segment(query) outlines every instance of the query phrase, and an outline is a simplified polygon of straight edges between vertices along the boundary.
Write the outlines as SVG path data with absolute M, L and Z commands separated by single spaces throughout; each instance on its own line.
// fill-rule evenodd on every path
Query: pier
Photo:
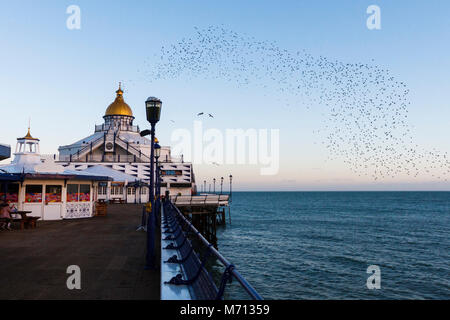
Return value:
M 190 218 L 206 216 L 222 219 L 216 211 L 212 214 L 196 213 L 195 208 L 219 208 L 229 201 L 227 195 L 223 197 L 194 197 L 189 199 L 191 204 L 203 198 L 203 205 L 182 205 L 186 210 L 194 210 L 189 214 L 185 214 L 169 200 L 164 201 L 161 210 L 161 220 L 155 231 L 155 260 L 158 266 L 156 270 L 145 270 L 146 233 L 135 229 L 142 221 L 142 205 L 134 204 L 108 204 L 107 215 L 83 219 L 55 221 L 39 221 L 37 228 L 0 232 L 1 245 L 0 252 L 3 261 L 0 265 L 0 280 L 0 299 L 21 299 L 110 300 L 124 299 L 143 300 L 208 300 L 223 299 L 228 283 L 234 278 L 247 292 L 250 299 L 262 299 L 238 271 L 195 226 Z M 81 289 L 68 290 L 67 281 L 71 274 L 67 273 L 68 266 L 79 266 L 81 273 Z M 213 279 L 205 264 L 213 259 L 223 266 L 223 273 L 220 279 Z M 186 202 L 186 198 L 179 198 L 179 204 Z
M 181 213 L 185 215 L 207 240 L 217 249 L 218 247 L 216 232 L 218 225 L 226 225 L 228 213 L 228 221 L 231 222 L 231 210 L 229 205 L 230 199 L 230 195 L 226 194 L 202 194 L 204 195 L 192 196 L 171 196 L 170 199 L 173 204 L 179 209 Z
M 236 267 L 217 251 L 211 243 L 206 239 L 174 204 L 169 201 L 165 201 L 162 206 L 161 217 L 161 300 L 223 300 L 226 288 L 233 279 L 246 291 L 250 299 L 259 300 L 263 299 L 238 271 Z M 206 267 L 207 263 L 210 259 L 216 259 L 223 267 L 223 273 L 219 282 L 215 281 Z M 198 242 L 200 247 L 194 248 L 193 241 Z M 197 254 L 203 250 L 203 255 Z

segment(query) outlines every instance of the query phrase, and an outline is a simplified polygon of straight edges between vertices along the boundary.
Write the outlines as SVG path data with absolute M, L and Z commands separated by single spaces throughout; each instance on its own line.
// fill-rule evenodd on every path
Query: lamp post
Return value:
M 223 187 L 223 183 L 224 179 L 225 178 L 221 177 L 221 189 L 220 194 L 222 194 Z
M 215 193 L 215 186 L 216 180 L 217 179 L 213 178 L 213 193 Z
M 229 177 L 230 181 L 230 202 L 232 202 L 232 177 L 231 173 Z
M 204 180 L 204 191 L 206 194 L 206 180 Z
M 154 144 L 155 152 L 156 166 L 155 170 L 156 174 L 155 185 L 155 192 L 157 203 L 157 212 L 160 212 L 160 175 L 159 160 L 161 149 L 161 147 L 157 141 L 155 145 Z
M 150 166 L 150 180 L 149 197 L 149 201 L 151 205 L 151 212 L 148 212 L 147 223 L 147 240 L 146 269 L 154 269 L 155 267 L 154 247 L 155 239 L 155 216 L 154 203 L 155 205 L 154 196 L 154 152 L 155 128 L 156 124 L 160 119 L 162 103 L 160 99 L 154 97 L 150 97 L 145 101 L 147 119 L 151 126 L 151 130 L 145 130 L 140 133 L 141 136 L 151 135 L 151 143 Z

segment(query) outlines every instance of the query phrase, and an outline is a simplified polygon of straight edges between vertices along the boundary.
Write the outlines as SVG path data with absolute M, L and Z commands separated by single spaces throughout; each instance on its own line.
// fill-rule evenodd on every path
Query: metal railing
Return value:
M 137 157 L 141 160 L 138 161 L 145 162 L 150 162 L 150 155 L 146 155 L 140 150 L 134 147 L 126 141 L 120 138 L 120 137 L 117 133 L 116 138 L 116 143 L 119 142 L 118 144 L 119 146 L 121 142 L 123 144 L 120 146 L 128 151 L 134 152 Z
M 100 163 L 104 162 L 119 163 L 141 163 L 142 161 L 137 156 L 131 155 L 90 155 L 88 154 L 83 156 L 79 156 L 75 155 L 59 155 L 59 161 L 66 162 L 91 162 L 96 163 L 96 162 Z
M 140 132 L 139 126 L 129 125 L 120 125 L 120 130 L 123 131 Z M 101 125 L 95 125 L 95 132 L 109 131 L 109 130 L 114 128 L 114 125 L 108 124 L 109 125 L 103 124 Z
M 178 195 L 170 196 L 170 201 L 177 206 L 178 205 L 191 205 L 189 206 L 196 205 L 210 205 L 227 206 L 229 202 L 229 194 L 207 194 L 205 195 L 200 195 L 196 196 L 190 195 Z
M 225 270 L 222 276 L 219 288 L 216 287 L 214 283 L 204 285 L 199 287 L 204 287 L 215 288 L 216 292 L 215 299 L 223 299 L 223 297 L 226 286 L 233 278 L 236 279 L 241 286 L 253 300 L 264 300 L 258 293 L 225 257 L 206 240 L 206 239 L 194 226 L 180 211 L 173 203 L 168 200 L 164 204 L 164 218 L 163 222 L 173 235 L 167 239 L 173 240 L 180 239 L 179 248 L 183 248 L 187 240 L 187 234 L 191 234 L 207 248 L 207 251 L 200 265 L 196 275 L 198 277 L 201 272 L 207 273 L 207 276 L 203 276 L 203 280 L 208 279 L 213 280 L 204 267 L 206 258 L 208 255 L 213 257 L 225 267 Z M 168 282 L 171 284 L 187 284 L 192 283 L 192 281 L 186 280 L 181 280 L 182 276 L 178 275 Z M 193 254 L 193 249 L 185 249 L 186 254 L 179 259 L 174 259 L 176 263 L 181 263 L 188 260 L 189 256 Z M 169 249 L 173 249 L 175 246 L 171 246 Z M 186 227 L 184 232 L 182 226 Z

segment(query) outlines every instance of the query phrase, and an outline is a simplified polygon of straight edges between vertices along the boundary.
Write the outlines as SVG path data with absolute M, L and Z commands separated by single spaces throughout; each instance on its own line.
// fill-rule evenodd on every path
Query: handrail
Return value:
M 72 159 L 80 159 L 83 157 L 82 154 L 89 150 L 93 147 L 99 142 L 104 140 L 105 139 L 105 135 L 104 135 L 86 145 L 82 147 L 76 152 L 72 154 Z M 140 154 L 140 160 L 144 162 L 146 161 L 150 162 L 150 157 L 146 155 L 141 151 L 136 148 L 119 137 L 118 131 L 117 130 L 115 140 L 122 143 L 127 145 L 127 148 L 132 150 L 135 152 Z
M 147 161 L 150 161 L 150 157 L 146 155 L 140 150 L 139 150 L 128 143 L 122 139 L 121 139 L 119 135 L 117 135 L 115 139 L 125 144 L 127 144 L 127 147 L 130 149 L 134 149 L 134 151 L 140 154 L 140 158 L 145 157 Z
M 102 140 L 104 140 L 104 136 L 102 136 L 97 139 L 91 142 L 77 151 L 76 153 L 72 154 L 73 155 L 81 154 L 85 152 L 86 150 L 90 150 L 91 146 L 93 147 L 95 144 Z
M 227 270 L 230 270 L 231 275 L 237 280 L 248 294 L 255 300 L 264 300 L 257 292 L 234 267 L 221 253 L 211 245 L 208 241 L 180 211 L 173 203 L 169 201 L 172 208 L 173 208 L 180 218 L 184 220 L 185 224 L 187 224 L 191 230 L 193 234 L 197 235 L 197 236 L 202 243 L 211 250 L 211 254 L 214 256 L 224 265 Z

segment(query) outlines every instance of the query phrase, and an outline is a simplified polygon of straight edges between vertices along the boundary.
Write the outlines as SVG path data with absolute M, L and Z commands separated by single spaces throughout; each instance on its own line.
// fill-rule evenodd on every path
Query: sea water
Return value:
M 231 222 L 217 230 L 219 250 L 265 299 L 450 299 L 450 192 L 234 192 L 232 196 Z M 380 268 L 380 289 L 368 289 L 367 280 L 372 274 L 367 273 L 367 268 L 373 264 Z M 226 298 L 247 298 L 246 294 L 235 282 L 226 289 Z M 216 264 L 214 268 L 214 278 L 219 279 L 223 268 Z

